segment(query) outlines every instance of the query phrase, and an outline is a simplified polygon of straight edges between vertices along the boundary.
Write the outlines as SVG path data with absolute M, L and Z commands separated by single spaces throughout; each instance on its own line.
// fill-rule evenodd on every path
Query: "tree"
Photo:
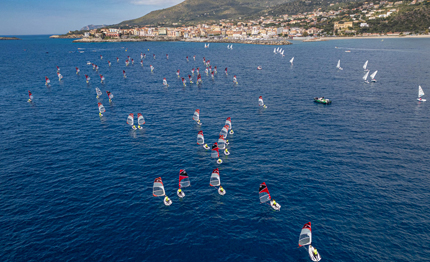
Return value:
M 308 32 L 304 31 L 303 36 L 305 37 L 309 36 Z

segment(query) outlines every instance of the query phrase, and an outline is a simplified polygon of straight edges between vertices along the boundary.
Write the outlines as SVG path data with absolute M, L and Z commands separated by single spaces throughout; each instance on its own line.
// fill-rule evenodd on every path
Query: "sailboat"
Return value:
M 418 96 L 417 100 L 420 101 L 426 101 L 426 99 L 425 99 L 420 98 L 426 94 L 424 93 L 423 90 L 421 86 L 419 86 Z
M 179 172 L 179 188 L 177 191 L 177 195 L 181 198 L 182 198 L 186 195 L 185 194 L 182 190 L 182 188 L 191 186 L 190 183 L 189 177 L 186 171 L 182 169 Z
M 290 61 L 291 65 L 293 65 L 294 57 L 292 57 L 292 59 Z
M 220 179 L 219 169 L 217 168 L 213 170 L 210 179 L 210 186 L 216 187 L 219 186 L 218 191 L 219 194 L 221 195 L 225 195 L 226 193 L 226 191 L 222 188 L 221 184 Z
M 308 246 L 308 250 L 309 256 L 312 261 L 320 261 L 321 259 L 321 257 L 319 253 L 314 251 L 316 251 L 316 249 L 310 244 L 312 243 L 312 239 L 311 222 L 308 222 L 303 226 L 299 236 L 299 247 L 305 246 L 304 247 Z
M 281 207 L 281 205 L 271 198 L 271 196 L 268 190 L 267 186 L 265 182 L 264 182 L 260 184 L 259 189 L 259 193 L 260 203 L 265 203 L 269 201 L 270 206 L 275 210 L 279 211 Z
M 369 73 L 369 71 L 367 71 L 365 75 L 364 74 L 363 79 L 365 83 L 369 83 L 369 81 L 367 80 Z
M 339 59 L 336 67 L 337 68 L 340 70 L 342 70 L 344 69 L 340 67 L 340 61 Z
M 373 82 L 377 82 L 375 78 L 376 75 L 378 71 L 376 70 L 375 72 L 370 75 L 371 81 Z
M 163 182 L 162 181 L 161 177 L 154 179 L 153 190 L 153 196 L 156 197 L 165 196 L 164 200 L 164 204 L 169 207 L 172 203 L 171 199 L 169 199 L 166 195 Z
M 368 59 L 363 66 L 364 71 L 369 71 L 369 69 L 367 69 L 368 61 Z

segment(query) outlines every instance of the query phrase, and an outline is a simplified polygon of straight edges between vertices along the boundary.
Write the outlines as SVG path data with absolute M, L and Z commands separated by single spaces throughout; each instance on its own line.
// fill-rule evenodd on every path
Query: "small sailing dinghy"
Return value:
M 269 201 L 271 207 L 275 210 L 279 211 L 281 207 L 281 205 L 274 200 L 273 201 L 268 190 L 267 186 L 264 181 L 263 183 L 260 184 L 259 189 L 259 193 L 260 203 L 265 203 Z
M 179 188 L 177 191 L 178 198 L 179 197 L 181 198 L 185 197 L 185 193 L 182 190 L 182 188 L 188 187 L 190 186 L 190 182 L 189 177 L 186 171 L 182 169 L 179 172 Z
M 218 189 L 218 193 L 221 195 L 225 195 L 226 193 L 226 192 L 222 187 L 220 182 L 220 178 L 219 169 L 217 168 L 213 170 L 210 179 L 210 186 L 216 187 L 220 187 Z
M 258 100 L 259 107 L 260 106 L 264 107 L 262 108 L 267 108 L 267 107 L 264 103 L 262 96 L 260 96 Z
M 95 89 L 97 94 L 96 98 L 99 99 L 97 98 L 101 98 L 99 97 L 103 94 L 102 93 L 100 89 L 96 87 Z
M 127 124 L 128 124 L 133 128 L 131 129 L 135 130 L 137 129 L 135 125 L 134 124 L 134 114 L 132 113 L 130 113 L 127 118 Z
M 101 117 L 103 116 L 102 112 L 103 113 L 106 111 L 104 106 L 100 103 L 98 103 L 99 115 Z
M 142 127 L 140 127 L 146 123 L 144 118 L 142 114 L 140 113 L 138 113 L 138 129 L 142 129 Z
M 376 70 L 375 72 L 370 75 L 371 81 L 372 82 L 377 82 L 375 78 L 376 75 L 378 71 Z
M 344 69 L 340 67 L 340 61 L 339 59 L 336 67 L 337 68 L 339 69 L 337 70 L 342 70 Z
M 211 158 L 218 158 L 217 163 L 220 164 L 222 163 L 222 161 L 219 157 L 219 150 L 217 142 L 215 142 L 212 147 Z
M 311 222 L 307 222 L 302 228 L 299 238 L 299 247 L 304 247 L 308 246 L 308 250 L 309 256 L 312 261 L 318 261 L 322 260 L 320 255 L 315 248 L 311 246 L 312 241 Z
M 294 57 L 292 57 L 290 61 L 291 65 L 293 65 Z
M 153 196 L 156 197 L 165 196 L 164 200 L 164 204 L 167 206 L 169 206 L 172 204 L 172 200 L 170 199 L 166 196 L 164 186 L 161 177 L 154 179 L 153 190 Z
M 205 143 L 203 132 L 204 131 L 199 131 L 197 137 L 197 144 L 202 146 L 206 149 L 209 149 L 208 145 L 206 144 Z
M 196 109 L 193 116 L 193 120 L 197 122 L 196 123 L 199 125 L 202 125 L 201 120 L 200 122 L 199 116 L 200 110 L 198 109 Z
M 368 59 L 363 66 L 364 71 L 369 71 L 369 69 L 367 69 L 368 61 Z
M 234 134 L 234 131 L 232 129 L 231 117 L 228 117 L 226 120 L 225 125 L 228 125 L 230 132 L 228 133 L 233 134 Z
M 365 75 L 364 74 L 363 79 L 365 83 L 369 83 L 369 81 L 367 80 L 369 73 L 369 71 L 367 71 Z
M 421 86 L 419 86 L 418 95 L 418 96 L 417 100 L 420 101 L 426 101 L 426 99 L 420 98 L 425 95 Z

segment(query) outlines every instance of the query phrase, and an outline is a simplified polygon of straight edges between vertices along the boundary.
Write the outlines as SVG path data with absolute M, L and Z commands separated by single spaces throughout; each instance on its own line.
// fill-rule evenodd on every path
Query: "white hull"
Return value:
M 282 206 L 278 203 L 275 204 L 277 205 L 273 205 L 273 201 L 270 201 L 270 206 L 275 210 L 279 211 L 281 207 Z
M 164 204 L 167 206 L 169 206 L 173 203 L 172 202 L 169 198 L 169 201 L 166 202 L 166 200 L 164 200 Z
M 225 188 L 222 192 L 219 187 L 218 189 L 218 193 L 221 195 L 225 195 L 226 193 Z
M 318 254 L 317 256 L 314 256 L 313 252 L 314 250 L 315 249 L 311 246 L 310 245 L 308 251 L 310 259 L 313 261 L 320 261 L 321 259 L 321 257 L 319 253 Z
M 179 188 L 177 192 L 178 197 L 182 198 L 185 197 L 185 193 L 183 191 L 179 192 Z
M 423 101 L 423 102 L 427 100 L 425 99 L 417 98 L 418 101 Z

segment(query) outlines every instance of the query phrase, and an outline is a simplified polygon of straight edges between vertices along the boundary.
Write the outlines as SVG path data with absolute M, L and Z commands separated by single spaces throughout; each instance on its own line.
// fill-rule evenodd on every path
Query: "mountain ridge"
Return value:
M 178 23 L 188 24 L 197 22 L 224 19 L 233 19 L 245 17 L 258 13 L 268 8 L 276 6 L 283 3 L 290 2 L 296 0 L 273 0 L 269 1 L 249 0 L 219 0 L 215 1 L 205 0 L 186 0 L 176 5 L 168 8 L 153 11 L 144 16 L 134 19 L 124 21 L 118 24 L 120 26 L 133 26 L 154 25 Z

